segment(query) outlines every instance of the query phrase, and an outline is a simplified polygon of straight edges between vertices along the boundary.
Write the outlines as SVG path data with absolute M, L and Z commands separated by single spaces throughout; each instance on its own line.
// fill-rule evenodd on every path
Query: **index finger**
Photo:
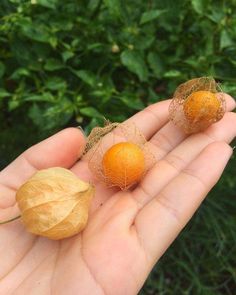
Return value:
M 161 128 L 167 123 L 169 119 L 168 116 L 168 111 L 171 100 L 172 99 L 168 99 L 168 100 L 161 101 L 148 106 L 141 111 L 137 113 L 126 121 L 128 123 L 134 123 L 138 129 L 142 132 L 146 139 L 148 140 Z

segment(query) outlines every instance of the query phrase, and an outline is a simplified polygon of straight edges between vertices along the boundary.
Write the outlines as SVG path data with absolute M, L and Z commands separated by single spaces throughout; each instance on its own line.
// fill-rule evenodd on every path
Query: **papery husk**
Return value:
M 17 190 L 16 199 L 21 213 L 22 221 L 28 231 L 34 234 L 47 237 L 56 240 L 73 236 L 83 230 L 87 223 L 89 207 L 94 194 L 94 190 L 93 186 L 79 179 L 70 171 L 64 168 L 54 167 L 37 172 L 24 184 Z
M 171 103 L 169 109 L 169 117 L 172 122 L 183 130 L 186 134 L 190 134 L 202 131 L 208 127 L 212 124 L 218 121 L 222 118 L 224 114 L 226 109 L 226 105 L 224 97 L 221 89 L 219 84 L 211 77 L 199 77 L 201 78 L 196 78 L 188 81 L 178 86 L 175 92 Z M 210 117 L 208 120 L 201 120 L 201 119 L 193 121 L 188 120 L 184 112 L 184 104 L 186 100 L 190 95 L 197 91 L 209 91 L 213 93 L 217 93 L 216 96 L 220 103 L 220 107 L 215 118 Z
M 92 130 L 90 134 L 85 148 L 84 159 L 88 162 L 88 166 L 93 175 L 98 180 L 106 184 L 107 188 L 108 187 L 118 186 L 121 190 L 126 190 L 134 186 L 138 182 L 134 182 L 128 185 L 125 181 L 123 182 L 119 181 L 119 184 L 115 184 L 110 181 L 105 175 L 103 169 L 102 163 L 104 155 L 107 151 L 110 148 L 114 145 L 121 142 L 127 142 L 136 144 L 143 152 L 145 161 L 145 168 L 142 177 L 143 178 L 147 172 L 156 162 L 155 157 L 151 151 L 150 145 L 146 140 L 144 136 L 134 123 L 129 122 L 121 123 L 113 123 L 106 121 L 104 127 L 96 127 Z

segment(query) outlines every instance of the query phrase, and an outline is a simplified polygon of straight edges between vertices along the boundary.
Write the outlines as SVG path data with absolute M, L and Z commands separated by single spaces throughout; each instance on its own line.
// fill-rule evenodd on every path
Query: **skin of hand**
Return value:
M 134 190 L 124 192 L 108 188 L 94 180 L 85 161 L 79 160 L 85 144 L 85 138 L 79 129 L 73 128 L 66 129 L 30 148 L 20 156 L 0 173 L 0 220 L 6 220 L 18 213 L 15 197 L 16 189 L 38 170 L 55 166 L 69 168 L 83 180 L 95 182 L 96 192 L 91 208 L 88 225 L 82 233 L 70 238 L 59 241 L 54 241 L 28 233 L 19 219 L 4 225 L 0 225 L 0 295 L 14 294 L 43 295 L 55 294 L 59 295 L 92 294 L 122 295 L 137 294 L 153 267 L 186 224 L 204 199 L 211 188 L 215 185 L 232 154 L 232 150 L 229 144 L 236 135 L 236 114 L 231 112 L 235 107 L 235 101 L 226 93 L 227 111 L 222 120 L 200 133 L 187 136 L 168 120 L 168 108 L 170 99 L 151 105 L 128 120 L 135 123 L 145 136 L 158 161 Z

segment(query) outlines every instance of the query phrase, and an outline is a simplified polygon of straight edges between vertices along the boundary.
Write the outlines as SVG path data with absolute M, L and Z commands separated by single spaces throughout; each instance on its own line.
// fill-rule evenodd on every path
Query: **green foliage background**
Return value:
M 236 1 L 212 0 L 169 0 L 163 1 L 117 0 L 0 0 L 0 147 L 1 153 L 0 164 L 2 168 L 27 147 L 66 126 L 82 125 L 87 132 L 94 126 L 103 122 L 103 116 L 113 121 L 122 121 L 148 104 L 170 97 L 177 85 L 190 78 L 206 75 L 213 75 L 222 85 L 223 89 L 232 95 L 236 95 Z M 197 294 L 201 295 L 236 294 L 236 222 L 235 215 L 236 209 L 235 190 L 236 160 L 234 156 L 219 184 L 181 235 L 154 269 L 141 294 Z

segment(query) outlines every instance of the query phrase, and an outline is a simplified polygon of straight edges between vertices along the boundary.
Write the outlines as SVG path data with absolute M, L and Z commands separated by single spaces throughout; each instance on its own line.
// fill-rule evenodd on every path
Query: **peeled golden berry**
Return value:
M 114 145 L 109 149 L 105 153 L 102 161 L 103 171 L 104 175 L 108 182 L 120 187 L 125 188 L 139 181 L 143 175 L 145 170 L 145 161 L 144 154 L 141 148 L 137 145 L 132 143 L 126 142 L 121 142 Z
M 218 117 L 219 110 L 221 109 L 221 103 L 220 99 L 217 98 L 216 94 L 209 91 L 196 91 L 189 95 L 186 99 L 183 107 L 185 116 L 191 123 L 199 121 L 212 121 L 217 119 Z
M 57 240 L 73 236 L 83 230 L 87 223 L 89 206 L 95 189 L 90 184 L 80 180 L 70 171 L 63 168 L 56 167 L 43 170 L 36 173 L 24 184 L 17 190 L 16 198 L 21 214 L 22 221 L 28 231 L 35 234 Z

